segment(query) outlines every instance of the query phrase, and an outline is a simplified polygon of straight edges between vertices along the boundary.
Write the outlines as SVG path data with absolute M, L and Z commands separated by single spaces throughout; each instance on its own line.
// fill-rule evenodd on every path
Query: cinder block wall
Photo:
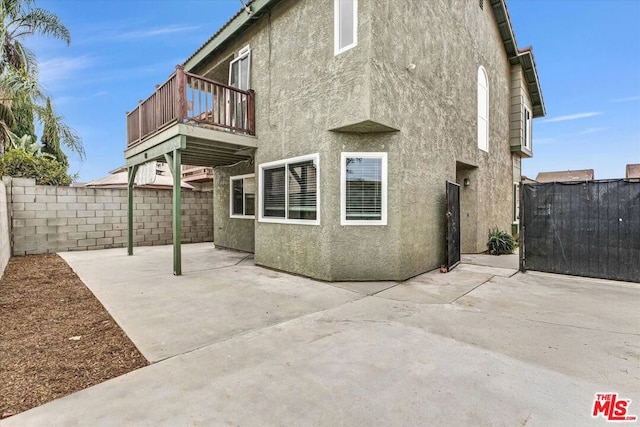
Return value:
M 36 185 L 33 179 L 12 178 L 11 183 L 11 199 L 13 242 L 13 255 L 21 255 L 80 250 L 102 249 L 127 246 L 127 189 L 103 189 L 43 186 Z M 135 246 L 172 244 L 172 190 L 134 189 L 134 242 Z M 196 192 L 182 190 L 182 243 L 213 241 L 213 194 L 209 192 Z
M 2 277 L 11 254 L 9 223 L 9 211 L 7 201 L 8 200 L 6 187 L 4 181 L 0 179 L 0 279 Z

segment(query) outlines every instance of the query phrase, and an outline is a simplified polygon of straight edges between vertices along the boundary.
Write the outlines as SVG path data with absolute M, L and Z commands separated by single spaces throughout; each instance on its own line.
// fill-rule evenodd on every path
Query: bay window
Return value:
M 296 223 L 305 224 L 319 224 L 319 155 L 315 154 L 276 162 L 265 163 L 260 165 L 261 205 L 259 221 L 264 222 Z
M 376 153 L 363 152 L 359 153 L 341 153 L 341 225 L 386 225 L 387 221 L 387 153 Z

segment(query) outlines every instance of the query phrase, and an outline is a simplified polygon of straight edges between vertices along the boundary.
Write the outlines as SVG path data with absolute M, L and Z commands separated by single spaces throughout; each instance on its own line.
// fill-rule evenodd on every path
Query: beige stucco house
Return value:
M 546 114 L 531 48 L 518 49 L 504 0 L 395 0 L 255 0 L 237 14 L 188 59 L 155 93 L 128 115 L 128 145 L 125 154 L 131 174 L 143 162 L 164 157 L 175 168 L 182 163 L 214 167 L 214 239 L 216 246 L 252 252 L 258 265 L 326 280 L 402 280 L 440 266 L 444 257 L 445 225 L 445 181 L 460 183 L 461 252 L 484 252 L 489 228 L 509 229 L 517 218 L 516 205 L 521 159 L 532 156 L 532 119 Z

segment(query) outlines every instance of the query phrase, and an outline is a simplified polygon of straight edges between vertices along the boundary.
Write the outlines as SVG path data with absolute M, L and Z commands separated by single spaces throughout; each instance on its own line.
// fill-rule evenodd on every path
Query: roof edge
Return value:
M 535 61 L 533 54 L 533 48 L 530 46 L 523 49 L 518 48 L 510 17 L 505 0 L 491 0 L 491 5 L 494 11 L 494 15 L 496 19 L 504 45 L 509 60 L 515 60 L 512 64 L 518 63 L 522 66 L 527 82 L 527 87 L 531 98 L 533 113 L 533 117 L 542 117 L 546 115 L 546 111 L 540 85 L 539 78 Z M 531 69 L 531 73 L 526 71 Z
M 251 20 L 261 16 L 267 7 L 279 1 L 280 0 L 251 0 L 246 7 L 251 11 L 248 13 L 246 8 L 242 8 L 199 48 L 183 63 L 186 71 L 190 72 L 204 61 L 213 52 L 224 43 L 240 32 L 242 29 L 251 24 Z
M 529 94 L 530 95 L 533 108 L 533 118 L 546 116 L 546 110 L 543 99 L 535 60 L 533 53 L 533 48 L 530 46 L 519 51 L 518 56 L 519 62 L 525 72 L 524 73 L 527 82 Z M 531 70 L 531 72 L 526 72 L 527 70 Z

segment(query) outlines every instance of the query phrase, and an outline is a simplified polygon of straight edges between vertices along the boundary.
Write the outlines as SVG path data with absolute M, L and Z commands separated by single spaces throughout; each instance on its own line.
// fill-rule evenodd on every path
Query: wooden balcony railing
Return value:
M 134 146 L 150 135 L 174 123 L 199 123 L 250 135 L 255 135 L 254 94 L 253 90 L 245 91 L 193 74 L 184 71 L 183 66 L 177 66 L 175 71 L 164 84 L 157 86 L 155 92 L 145 100 L 140 102 L 136 108 L 127 114 L 127 148 Z

